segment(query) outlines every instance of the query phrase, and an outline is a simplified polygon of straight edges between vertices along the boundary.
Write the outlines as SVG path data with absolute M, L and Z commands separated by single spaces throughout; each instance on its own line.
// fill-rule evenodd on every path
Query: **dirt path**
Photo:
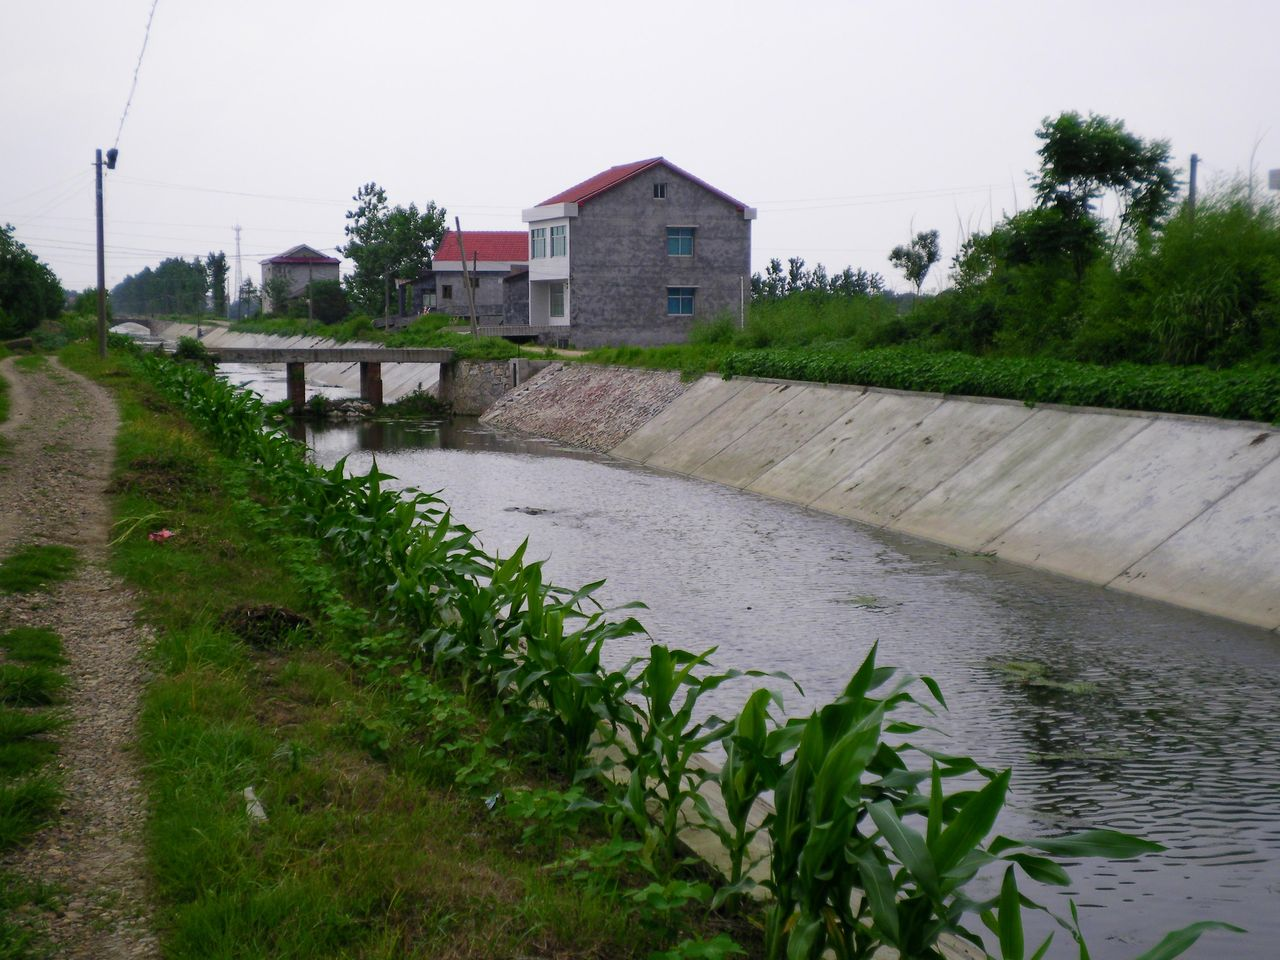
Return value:
M 47 593 L 0 597 L 0 627 L 45 626 L 62 635 L 72 684 L 68 698 L 69 725 L 61 732 L 58 762 L 67 794 L 57 824 L 37 835 L 31 845 L 2 857 L 0 864 L 30 879 L 55 884 L 61 891 L 58 909 L 34 920 L 45 925 L 59 958 L 142 958 L 160 955 L 151 928 L 142 833 L 146 813 L 135 745 L 139 701 L 145 677 L 140 651 L 144 639 L 129 592 L 105 567 L 111 520 L 106 495 L 119 416 L 106 390 L 55 364 L 33 371 L 17 369 L 10 358 L 0 364 L 0 373 L 11 385 L 10 419 L 0 427 L 10 446 L 0 453 L 0 556 L 25 543 L 57 543 L 75 546 L 84 560 L 78 576 Z

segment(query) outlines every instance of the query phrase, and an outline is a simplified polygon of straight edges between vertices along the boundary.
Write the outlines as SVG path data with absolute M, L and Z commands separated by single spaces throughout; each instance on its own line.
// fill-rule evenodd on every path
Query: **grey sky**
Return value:
M 233 225 L 241 223 L 244 273 L 257 279 L 259 260 L 301 242 L 330 248 L 343 242 L 344 214 L 358 185 L 373 179 L 398 203 L 437 201 L 473 229 L 522 229 L 519 211 L 610 165 L 661 155 L 759 210 L 752 237 L 755 270 L 775 256 L 880 271 L 899 289 L 906 285 L 885 259 L 914 230 L 939 228 L 948 260 L 963 229 L 978 229 L 1028 199 L 1026 172 L 1035 166 L 1035 129 L 1043 117 L 1069 108 L 1121 118 L 1141 137 L 1169 139 L 1179 169 L 1198 151 L 1207 182 L 1247 170 L 1255 143 L 1258 174 L 1280 165 L 1280 8 L 1276 0 L 1021 2 L 688 2 L 627 5 L 602 2 L 469 2 L 160 0 L 115 170 L 107 174 L 107 285 L 166 257 L 234 251 Z M 113 145 L 152 0 L 4 0 L 0 34 L 0 216 L 73 289 L 94 285 L 92 151 Z

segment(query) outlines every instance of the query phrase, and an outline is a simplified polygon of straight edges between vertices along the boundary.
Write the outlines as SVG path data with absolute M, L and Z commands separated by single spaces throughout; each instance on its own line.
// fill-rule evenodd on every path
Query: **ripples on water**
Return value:
M 909 539 L 705 482 L 657 473 L 536 441 L 507 438 L 466 422 L 450 426 L 389 425 L 321 431 L 311 439 L 318 459 L 328 463 L 362 446 L 376 449 L 380 467 L 407 484 L 438 491 L 489 550 L 509 554 L 527 535 L 552 580 L 570 587 L 608 576 L 601 599 L 608 604 L 642 598 L 651 608 L 638 614 L 656 640 L 695 651 L 718 645 L 717 665 L 785 671 L 804 687 L 805 697 L 787 696 L 789 713 L 806 711 L 835 697 L 873 642 L 880 642 L 881 662 L 937 677 L 951 707 L 941 721 L 951 739 L 934 743 L 1014 771 L 1010 803 L 997 829 L 1009 835 L 1046 835 L 1093 826 L 1138 833 L 1170 848 L 1137 861 L 1083 861 L 1069 868 L 1074 887 L 1040 895 L 1065 914 L 1067 894 L 1077 899 L 1094 955 L 1101 960 L 1135 956 L 1169 930 L 1198 919 L 1228 920 L 1250 929 L 1248 935 L 1211 934 L 1187 955 L 1273 959 L 1280 950 L 1280 665 L 1280 642 L 1275 635 Z M 1047 678 L 1068 688 L 1029 686 L 1001 665 L 1042 664 Z M 749 690 L 726 691 L 714 708 L 732 711 Z M 613 652 L 619 661 L 644 647 L 644 638 Z M 1052 956 L 1075 956 L 1060 932 Z M 371 452 L 352 454 L 353 469 L 367 468 Z M 1051 925 L 1029 919 L 1029 928 L 1047 933 Z

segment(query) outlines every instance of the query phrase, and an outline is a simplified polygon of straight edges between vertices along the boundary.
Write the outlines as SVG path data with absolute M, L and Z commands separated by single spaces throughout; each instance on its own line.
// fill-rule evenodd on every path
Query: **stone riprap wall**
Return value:
M 455 415 L 480 416 L 515 386 L 517 381 L 523 382 L 550 365 L 548 360 L 517 359 L 494 361 L 456 361 L 453 370 L 452 397 L 443 398 L 451 401 L 452 410 Z
M 577 366 L 533 382 L 505 398 L 486 419 L 660 468 L 713 481 L 970 551 L 994 553 L 1003 559 L 1273 630 L 1280 630 L 1280 431 L 1268 425 L 1202 418 L 1052 406 L 1029 407 L 1017 402 L 802 383 L 708 377 L 686 386 L 673 374 Z M 660 392 L 667 382 L 679 390 L 667 399 Z M 631 389 L 646 399 L 629 401 Z
M 484 422 L 521 432 L 550 438 L 597 451 L 606 451 L 616 446 L 664 410 L 693 384 L 681 382 L 679 373 L 672 371 L 653 371 L 583 365 L 553 363 L 546 370 L 503 397 L 480 419 Z

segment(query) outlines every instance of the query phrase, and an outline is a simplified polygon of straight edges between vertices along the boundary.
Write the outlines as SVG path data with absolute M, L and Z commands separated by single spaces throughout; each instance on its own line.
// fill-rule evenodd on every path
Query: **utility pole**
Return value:
M 240 239 L 241 226 L 238 224 L 233 227 L 235 234 L 236 242 L 235 265 L 235 296 L 238 306 L 238 311 L 237 320 L 244 320 L 244 307 L 241 292 L 242 283 Z
M 464 285 L 467 292 L 470 314 L 470 331 L 473 338 L 478 336 L 478 325 L 475 302 L 475 295 L 472 287 L 470 275 L 467 269 L 467 264 L 465 253 L 464 239 L 459 217 L 455 216 L 455 225 L 458 236 L 459 251 L 464 279 Z
M 98 358 L 106 358 L 107 349 L 106 297 L 105 284 L 104 223 L 103 178 L 103 152 L 100 148 L 96 150 L 95 164 L 96 176 L 96 218 L 98 337 Z M 107 151 L 106 163 L 107 169 L 115 169 L 118 153 L 117 149 L 113 147 Z
M 1190 159 L 1190 169 L 1188 191 L 1188 210 L 1190 218 L 1194 220 L 1196 205 L 1197 170 L 1200 160 L 1198 154 L 1192 153 Z

